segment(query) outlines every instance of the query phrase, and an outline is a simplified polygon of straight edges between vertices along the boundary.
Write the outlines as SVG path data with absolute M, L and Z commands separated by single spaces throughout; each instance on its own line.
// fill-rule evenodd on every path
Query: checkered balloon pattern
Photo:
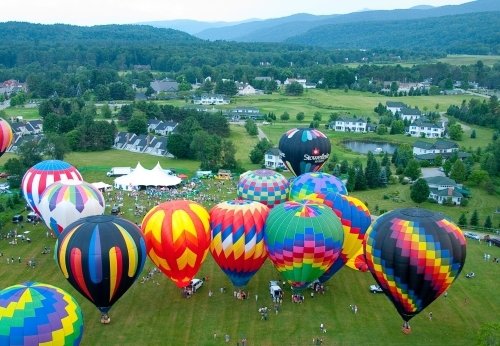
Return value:
M 408 321 L 431 303 L 450 287 L 463 268 L 466 256 L 466 242 L 461 229 L 441 214 L 419 208 L 407 208 L 394 210 L 384 214 L 374 221 L 368 230 L 365 237 L 365 252 L 368 267 L 375 279 L 395 306 L 397 310 L 404 320 Z
M 261 169 L 246 173 L 241 176 L 237 186 L 237 195 L 239 199 L 249 200 L 259 202 L 271 208 L 286 201 L 288 196 L 289 186 L 288 180 L 281 173 L 266 169 Z
M 6 288 L 0 292 L 0 345 L 79 345 L 83 334 L 84 326 L 84 321 L 80 307 L 74 298 L 64 290 L 51 285 L 34 282 L 27 282 Z
M 216 262 L 236 287 L 242 287 L 246 285 L 263 264 L 267 257 L 267 253 L 264 243 L 264 227 L 269 212 L 269 208 L 259 202 L 244 200 L 233 200 L 217 204 L 210 212 L 210 221 L 212 236 L 210 250 L 213 257 Z
M 339 193 L 346 196 L 348 193 L 345 184 L 338 178 L 330 174 L 321 172 L 312 172 L 310 173 L 306 173 L 299 176 L 292 180 L 290 187 L 289 200 L 295 200 L 308 199 L 316 202 L 323 203 L 326 195 L 333 193 Z
M 317 279 L 330 267 L 340 254 L 344 238 L 342 227 L 339 219 L 329 207 L 306 200 L 300 201 L 288 201 L 273 208 L 269 214 L 265 228 L 264 237 L 269 256 L 275 267 L 292 286 L 297 289 L 302 289 L 309 283 Z

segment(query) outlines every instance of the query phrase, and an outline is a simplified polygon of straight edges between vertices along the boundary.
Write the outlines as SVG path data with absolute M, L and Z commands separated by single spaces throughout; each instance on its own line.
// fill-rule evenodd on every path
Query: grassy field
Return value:
M 483 64 L 488 66 L 492 66 L 496 63 L 500 63 L 500 55 L 449 55 L 445 58 L 439 59 L 440 62 L 447 63 L 453 65 L 469 65 L 476 64 L 479 60 L 483 62 Z
M 498 322 L 500 297 L 494 293 L 500 272 L 500 265 L 483 261 L 483 253 L 491 253 L 491 258 L 500 257 L 500 248 L 473 241 L 469 241 L 467 259 L 463 273 L 451 288 L 447 297 L 441 297 L 411 321 L 413 331 L 412 335 L 405 335 L 400 331 L 401 320 L 394 307 L 383 294 L 371 294 L 367 287 L 375 282 L 369 273 L 360 273 L 344 267 L 327 284 L 325 294 L 310 298 L 307 293 L 304 304 L 291 303 L 289 290 L 285 290 L 285 298 L 279 314 L 275 314 L 268 290 L 268 281 L 279 277 L 269 260 L 248 284 L 250 299 L 241 302 L 233 297 L 231 285 L 209 254 L 199 273 L 199 277 L 209 277 L 203 288 L 190 299 L 184 299 L 174 284 L 161 274 L 155 274 L 152 280 L 142 283 L 136 282 L 109 312 L 113 322 L 105 327 L 99 323 L 99 311 L 72 288 L 60 272 L 52 256 L 40 254 L 44 246 L 53 247 L 55 240 L 45 237 L 46 229 L 43 225 L 34 226 L 27 223 L 23 229 L 28 232 L 33 242 L 10 245 L 7 240 L 0 240 L 0 251 L 6 256 L 0 259 L 0 287 L 5 287 L 28 280 L 33 280 L 56 285 L 70 292 L 82 306 L 85 322 L 85 331 L 82 345 L 201 345 L 205 346 L 225 344 L 223 338 L 226 333 L 230 335 L 232 344 L 244 337 L 248 339 L 248 345 L 310 345 L 314 337 L 322 337 L 325 345 L 467 345 L 476 344 L 479 330 L 490 322 Z M 263 321 L 256 310 L 264 305 L 271 308 L 269 320 Z M 39 263 L 35 269 L 27 268 L 25 261 L 33 257 Z M 22 257 L 22 263 L 7 264 L 5 257 Z M 359 306 L 359 313 L 355 316 L 349 308 L 350 303 Z M 475 271 L 476 279 L 465 279 L 464 272 Z M 327 334 L 319 334 L 320 323 L 325 323 Z M 126 218 L 136 221 L 128 209 L 124 208 Z M 148 259 L 143 276 L 153 266 Z M 133 201 L 125 196 L 125 205 L 132 205 Z M 2 231 L 10 230 L 15 226 L 9 223 Z M 360 194 L 361 199 L 371 199 L 370 195 Z M 433 320 L 429 321 L 427 313 L 433 311 Z M 230 199 L 233 195 L 223 195 L 220 199 Z M 226 293 L 220 293 L 220 287 L 228 288 Z M 208 296 L 209 289 L 214 292 L 212 297 Z M 381 203 L 380 207 L 392 207 Z M 497 331 L 496 343 L 500 338 Z M 370 201 L 371 209 L 374 202 Z

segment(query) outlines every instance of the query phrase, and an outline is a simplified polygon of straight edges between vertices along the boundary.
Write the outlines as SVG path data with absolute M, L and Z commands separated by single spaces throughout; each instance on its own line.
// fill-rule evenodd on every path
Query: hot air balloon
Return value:
M 371 223 L 371 216 L 369 210 L 361 201 L 354 197 L 342 195 L 337 193 L 330 193 L 324 197 L 323 201 L 325 205 L 329 206 L 340 219 L 344 234 L 344 239 L 341 254 L 331 267 L 319 278 L 320 282 L 326 282 L 351 259 L 354 258 L 360 249 L 362 250 L 364 237 L 367 230 Z
M 27 282 L 22 284 L 11 286 L 0 291 L 0 345 L 79 345 L 81 340 L 84 328 L 84 321 L 80 306 L 72 296 L 60 288 L 46 284 L 34 282 Z
M 58 181 L 77 180 L 81 181 L 83 180 L 81 175 L 77 169 L 68 163 L 58 160 L 47 160 L 38 163 L 29 169 L 25 174 L 22 180 L 21 186 L 25 199 L 32 209 L 41 217 L 38 207 L 41 195 L 48 186 Z
M 409 332 L 409 320 L 420 312 L 450 287 L 462 270 L 466 256 L 466 242 L 461 229 L 441 214 L 418 208 L 407 208 L 394 210 L 384 214 L 374 221 L 368 230 L 365 237 L 365 253 L 369 270 L 377 282 L 394 305 L 404 321 L 404 332 Z
M 144 235 L 148 256 L 156 266 L 180 288 L 187 287 L 199 270 L 207 255 L 211 240 L 210 233 L 209 214 L 204 207 L 195 202 L 187 200 L 174 200 L 159 204 L 151 209 L 144 218 L 142 224 L 142 231 Z
M 6 121 L 2 118 L 0 118 L 0 157 L 4 154 L 11 144 L 13 139 L 13 134 L 12 129 L 8 122 Z
M 305 173 L 295 178 L 290 184 L 289 200 L 294 200 L 309 199 L 318 202 L 323 203 L 324 199 L 328 194 L 337 193 L 344 195 L 348 194 L 345 184 L 339 179 L 331 174 L 320 172 L 313 172 L 309 173 Z
M 103 196 L 101 192 L 91 184 L 82 181 L 72 180 L 56 182 L 47 187 L 40 197 L 40 201 L 38 209 L 42 218 L 46 224 L 53 232 L 57 236 L 71 223 L 83 217 L 103 214 L 105 210 L 105 204 Z
M 267 253 L 264 243 L 264 227 L 269 211 L 266 206 L 258 202 L 243 200 L 234 200 L 220 203 L 213 207 L 210 212 L 210 221 L 212 236 L 210 248 L 211 253 L 216 262 L 236 287 L 242 287 L 246 285 L 252 277 L 261 267 L 267 257 Z
M 241 176 L 237 185 L 237 195 L 239 199 L 249 200 L 259 202 L 271 208 L 278 204 L 282 203 L 287 200 L 289 184 L 287 179 L 280 173 L 267 169 L 258 169 L 260 170 L 251 171 L 246 173 Z
M 280 155 L 283 162 L 288 169 L 296 176 L 309 172 L 314 172 L 320 169 L 329 157 L 331 149 L 331 144 L 329 140 L 323 133 L 316 129 L 310 128 L 295 128 L 286 132 L 281 138 L 279 142 Z
M 271 260 L 276 268 L 294 288 L 299 289 L 306 287 L 310 283 L 318 278 L 330 267 L 340 254 L 344 237 L 341 224 L 338 218 L 329 207 L 306 200 L 300 201 L 289 201 L 279 205 L 272 209 L 267 219 L 264 234 L 265 243 Z
M 66 227 L 57 240 L 55 257 L 62 272 L 71 285 L 98 308 L 102 312 L 101 322 L 109 323 L 108 312 L 112 306 L 130 287 L 135 281 L 143 269 L 146 256 L 145 244 L 139 229 L 134 223 L 120 217 L 109 215 L 89 216 L 78 220 Z

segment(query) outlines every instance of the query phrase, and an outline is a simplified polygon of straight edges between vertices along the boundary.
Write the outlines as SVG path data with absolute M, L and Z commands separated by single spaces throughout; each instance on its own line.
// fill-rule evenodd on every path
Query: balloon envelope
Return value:
M 11 286 L 0 291 L 0 345 L 79 345 L 82 337 L 84 326 L 84 321 L 80 307 L 75 299 L 65 291 L 52 285 L 34 282 L 27 282 L 22 284 Z
M 260 268 L 267 258 L 267 253 L 264 243 L 264 227 L 269 211 L 266 206 L 258 202 L 243 200 L 235 200 L 220 203 L 213 207 L 210 213 L 210 221 L 212 236 L 210 248 L 211 253 L 214 259 L 219 266 L 229 278 L 234 286 L 241 287 L 246 285 L 252 277 Z
M 103 214 L 105 210 L 105 203 L 102 193 L 96 188 L 90 184 L 82 181 L 72 180 L 55 182 L 45 189 L 40 198 L 40 202 L 38 208 L 41 216 L 45 223 L 54 233 L 57 237 L 71 223 L 83 217 Z
M 462 270 L 466 255 L 466 242 L 461 230 L 441 214 L 418 208 L 407 208 L 394 210 L 384 214 L 374 221 L 366 233 L 365 253 L 368 267 L 373 276 L 388 297 L 404 320 L 408 321 L 436 299 L 441 294 L 447 290 Z
M 25 174 L 22 180 L 21 186 L 25 199 L 32 209 L 41 217 L 38 207 L 41 195 L 48 186 L 58 181 L 77 180 L 81 181 L 83 180 L 81 175 L 77 169 L 68 163 L 58 160 L 47 160 L 38 163 L 29 169 Z
M 295 200 L 308 199 L 322 203 L 327 195 L 334 193 L 339 193 L 346 196 L 348 193 L 345 184 L 338 178 L 330 174 L 321 172 L 312 172 L 310 173 L 305 173 L 292 180 L 290 187 L 289 200 Z
M 242 175 L 239 180 L 237 187 L 237 195 L 239 199 L 249 200 L 259 202 L 271 208 L 278 204 L 282 203 L 287 200 L 289 185 L 288 181 L 281 173 L 266 169 L 260 169 L 254 171 L 248 172 Z
M 339 270 L 363 248 L 363 243 L 365 234 L 371 223 L 371 216 L 367 207 L 358 199 L 351 196 L 347 196 L 336 193 L 332 193 L 325 196 L 324 200 L 324 204 L 330 206 L 334 212 L 339 218 L 342 224 L 344 239 L 341 254 L 334 263 L 319 279 L 321 282 L 325 282 L 329 279 Z
M 318 278 L 330 267 L 340 254 L 343 241 L 343 233 L 341 224 L 338 218 L 329 207 L 306 200 L 300 201 L 288 201 L 273 208 L 269 214 L 265 228 L 265 243 L 271 260 L 276 268 L 292 286 L 299 289 Z
M 12 129 L 10 125 L 7 121 L 2 118 L 0 118 L 0 157 L 4 154 L 11 144 L 13 139 L 13 133 Z
M 186 287 L 198 272 L 207 255 L 211 240 L 210 236 L 209 213 L 198 203 L 187 200 L 173 200 L 158 205 L 150 210 L 143 219 L 142 226 L 142 231 L 144 235 L 148 256 L 158 268 L 180 288 Z
M 286 132 L 281 138 L 279 142 L 279 148 L 281 152 L 281 158 L 286 167 L 296 176 L 309 172 L 314 172 L 319 170 L 328 159 L 331 151 L 331 144 L 328 138 L 319 130 L 310 128 L 295 128 Z
M 101 312 L 106 313 L 112 306 L 130 287 L 135 281 L 143 269 L 146 256 L 145 244 L 139 229 L 134 223 L 120 217 L 108 215 L 84 217 L 69 225 L 60 235 L 56 244 L 56 260 L 62 272 L 71 285 L 96 306 Z

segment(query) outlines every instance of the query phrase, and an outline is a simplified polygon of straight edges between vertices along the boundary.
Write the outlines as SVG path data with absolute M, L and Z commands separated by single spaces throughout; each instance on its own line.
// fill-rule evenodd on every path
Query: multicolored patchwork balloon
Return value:
M 260 170 L 251 171 L 246 173 L 241 176 L 237 185 L 237 195 L 239 199 L 249 200 L 259 202 L 271 208 L 287 200 L 289 185 L 288 181 L 281 173 L 266 169 L 258 169 Z
M 294 200 L 309 199 L 318 202 L 323 203 L 326 195 L 334 193 L 339 193 L 346 196 L 348 193 L 345 184 L 339 179 L 331 174 L 320 172 L 313 172 L 309 173 L 305 173 L 295 178 L 290 184 L 289 200 Z
M 234 200 L 217 204 L 210 212 L 210 222 L 212 238 L 210 249 L 212 255 L 218 265 L 230 279 L 234 286 L 239 287 L 245 286 L 266 260 L 267 254 L 264 243 L 264 227 L 269 212 L 269 208 L 262 204 L 254 201 L 242 200 Z
M 324 163 L 328 160 L 331 150 L 331 144 L 329 139 L 319 130 L 311 128 L 295 128 L 286 132 L 281 138 L 279 142 L 279 148 L 281 152 L 280 156 L 285 166 L 296 176 L 309 172 L 314 172 L 320 170 Z
M 326 282 L 351 259 L 355 257 L 359 250 L 363 248 L 363 243 L 365 234 L 371 223 L 371 216 L 367 207 L 357 198 L 336 193 L 331 193 L 324 196 L 324 204 L 329 206 L 339 218 L 342 224 L 344 235 L 344 240 L 341 253 L 334 263 L 319 279 L 322 282 Z
M 11 127 L 9 123 L 2 118 L 0 118 L 0 157 L 4 154 L 11 144 L 13 139 L 13 132 Z
M 419 208 L 399 209 L 383 214 L 371 225 L 366 234 L 365 252 L 368 266 L 374 278 L 392 302 L 403 319 L 407 328 L 407 322 L 425 308 L 450 287 L 463 268 L 466 256 L 466 241 L 460 228 L 446 218 L 442 214 Z
M 83 217 L 103 214 L 105 210 L 105 202 L 102 193 L 92 185 L 83 181 L 73 180 L 55 182 L 47 187 L 40 197 L 40 202 L 38 206 L 39 213 L 46 224 L 53 232 L 57 236 L 71 223 Z
M 112 306 L 130 287 L 135 281 L 143 269 L 146 256 L 145 244 L 139 229 L 135 224 L 123 218 L 111 215 L 103 215 L 99 216 L 90 216 L 80 219 L 66 227 L 60 235 L 56 244 L 55 258 L 62 272 L 71 285 L 98 308 L 103 314 L 107 314 Z
M 150 210 L 143 219 L 142 226 L 142 231 L 144 235 L 148 256 L 156 266 L 180 288 L 187 287 L 199 270 L 207 255 L 211 239 L 210 233 L 209 214 L 204 207 L 195 202 L 187 200 L 173 200 L 158 205 Z
M 64 290 L 51 285 L 35 282 L 24 282 L 26 283 L 11 286 L 0 291 L 0 345 L 79 345 L 83 334 L 84 322 L 80 306 L 74 298 Z
M 339 219 L 329 207 L 306 200 L 300 201 L 289 201 L 279 205 L 272 209 L 266 222 L 264 237 L 269 256 L 275 267 L 294 288 L 299 289 L 306 287 L 310 283 L 320 277 L 334 262 L 340 254 L 344 238 L 342 227 Z
M 83 180 L 81 175 L 75 167 L 63 161 L 57 160 L 47 160 L 38 163 L 29 169 L 25 174 L 22 180 L 21 187 L 26 201 L 34 211 L 41 217 L 38 207 L 40 201 L 40 197 L 46 188 L 55 182 L 60 181 L 76 180 L 81 181 Z

